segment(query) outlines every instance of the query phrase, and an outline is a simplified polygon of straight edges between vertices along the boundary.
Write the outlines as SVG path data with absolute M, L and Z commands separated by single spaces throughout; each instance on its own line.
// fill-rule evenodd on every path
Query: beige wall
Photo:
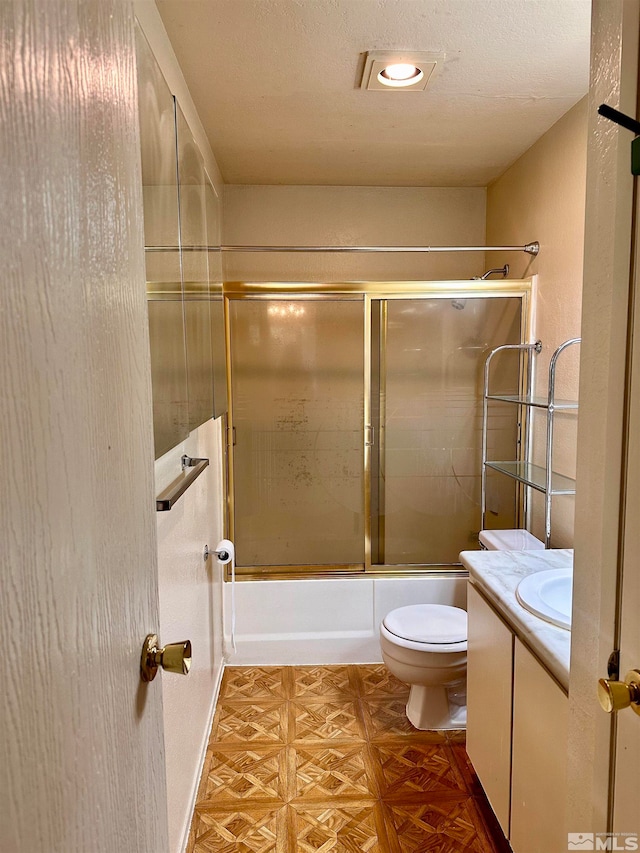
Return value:
M 223 243 L 227 244 L 376 246 L 381 245 L 484 245 L 486 192 L 484 188 L 433 188 L 282 186 L 254 186 L 226 185 L 224 189 Z M 416 280 L 463 279 L 484 273 L 484 254 L 386 254 L 364 255 L 332 254 L 315 255 L 301 254 L 226 254 L 225 259 L 225 280 L 266 281 Z
M 536 307 L 535 335 L 542 340 L 544 349 L 537 361 L 537 393 L 546 394 L 548 383 L 548 366 L 550 355 L 563 340 L 580 336 L 584 234 L 587 129 L 587 101 L 586 97 L 564 116 L 498 179 L 488 188 L 486 237 L 488 245 L 523 244 L 536 239 L 542 246 L 537 257 L 508 253 L 487 253 L 487 265 L 497 267 L 509 262 L 511 278 L 538 275 Z M 576 417 L 566 415 L 556 417 L 557 428 L 554 446 L 554 470 L 575 477 Z M 570 548 L 573 544 L 573 520 L 574 498 L 555 498 L 552 522 L 552 546 Z M 561 355 L 557 377 L 557 396 L 578 398 L 579 346 Z M 533 461 L 544 465 L 545 445 L 545 417 L 539 413 L 535 417 Z M 544 534 L 543 502 L 536 493 L 533 503 L 532 531 L 541 539 Z

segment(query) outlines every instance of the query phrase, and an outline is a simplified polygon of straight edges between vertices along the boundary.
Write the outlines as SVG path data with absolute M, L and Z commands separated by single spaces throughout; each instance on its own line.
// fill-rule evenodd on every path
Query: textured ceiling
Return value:
M 156 0 L 158 7 L 226 183 L 277 184 L 424 186 L 484 186 L 499 175 L 588 91 L 590 0 Z M 368 91 L 358 88 L 365 51 L 395 49 L 445 52 L 444 68 L 426 92 Z

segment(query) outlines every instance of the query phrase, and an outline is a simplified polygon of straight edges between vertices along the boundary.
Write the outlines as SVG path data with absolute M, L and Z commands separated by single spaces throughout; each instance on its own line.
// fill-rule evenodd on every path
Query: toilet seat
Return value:
M 405 648 L 443 653 L 465 651 L 467 643 L 467 612 L 454 606 L 423 604 L 398 608 L 387 614 L 381 625 L 381 630 L 392 643 Z

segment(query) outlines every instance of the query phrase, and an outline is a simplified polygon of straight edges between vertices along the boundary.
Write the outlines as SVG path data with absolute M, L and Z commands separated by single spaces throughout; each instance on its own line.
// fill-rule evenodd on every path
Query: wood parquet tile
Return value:
M 409 690 L 381 665 L 358 666 L 264 667 L 230 667 L 226 670 L 214 719 L 193 817 L 187 853 L 508 853 L 508 848 L 466 754 L 464 732 L 417 732 L 406 719 L 405 708 Z
M 225 669 L 220 695 L 221 699 L 227 697 L 236 701 L 246 699 L 253 702 L 259 699 L 282 699 L 287 698 L 289 691 L 289 677 L 288 668 L 278 667 L 256 667 L 229 667 Z
M 230 744 L 234 743 L 240 746 L 262 743 L 267 744 L 286 743 L 288 724 L 288 703 L 276 700 L 267 700 L 255 702 L 235 702 L 226 700 L 219 703 L 214 720 L 215 740 L 209 743 Z
M 413 739 L 420 739 L 444 744 L 448 740 L 443 732 L 420 732 L 413 727 L 406 716 L 406 698 L 393 697 L 371 699 L 367 697 L 362 701 L 365 723 L 369 738 L 373 741 L 386 741 L 390 739 L 394 740 L 398 738 L 409 737 Z
M 366 853 L 386 853 L 384 825 L 378 804 L 372 801 L 354 803 L 332 802 L 321 805 L 308 806 L 292 805 L 293 831 L 296 842 L 295 850 L 301 853 L 315 853 L 319 851 L 331 851 L 337 853 L 355 853 L 359 851 Z
M 297 699 L 290 703 L 290 725 L 292 733 L 292 738 L 296 743 L 305 744 L 337 739 L 344 740 L 364 740 L 366 736 L 363 721 L 359 713 L 355 701 L 346 702 L 338 698 L 319 701 L 314 697 L 304 702 Z
M 238 853 L 288 853 L 288 833 L 286 808 L 281 805 L 268 807 L 248 807 L 234 811 L 211 809 L 194 815 L 195 833 L 197 840 L 196 850 L 200 853 Z
M 287 748 L 283 745 L 274 747 L 247 747 L 240 750 L 232 750 L 214 749 L 210 751 L 208 768 L 203 777 L 204 784 L 200 790 L 198 799 L 202 805 L 206 804 L 213 808 L 227 801 L 237 806 L 240 801 L 259 801 L 272 800 L 281 801 L 286 798 L 285 784 L 287 776 Z
M 456 765 L 450 747 L 444 744 L 419 742 L 382 744 L 372 746 L 381 777 L 381 796 L 386 799 L 411 799 L 415 796 L 421 798 L 426 791 L 432 794 L 451 794 L 466 795 L 468 791 L 463 775 Z
M 385 804 L 391 817 L 389 822 L 395 831 L 393 835 L 396 842 L 395 849 L 401 853 L 417 853 L 417 851 L 440 851 L 445 852 L 462 850 L 471 853 L 483 853 L 491 848 L 472 799 L 442 799 L 424 803 L 391 803 Z
M 302 699 L 323 698 L 328 699 L 336 698 L 343 699 L 357 692 L 357 682 L 350 679 L 350 668 L 346 666 L 310 666 L 306 667 L 293 667 L 293 683 L 294 697 Z
M 376 799 L 377 790 L 367 767 L 368 757 L 365 744 L 352 743 L 345 746 L 329 744 L 313 748 L 296 748 L 292 751 L 295 757 L 295 796 L 303 800 L 329 800 L 333 797 Z
M 395 677 L 387 668 L 384 664 L 377 664 L 364 667 L 359 667 L 361 690 L 362 695 L 366 697 L 378 696 L 387 697 L 392 697 L 399 696 L 407 701 L 409 693 L 409 686 Z

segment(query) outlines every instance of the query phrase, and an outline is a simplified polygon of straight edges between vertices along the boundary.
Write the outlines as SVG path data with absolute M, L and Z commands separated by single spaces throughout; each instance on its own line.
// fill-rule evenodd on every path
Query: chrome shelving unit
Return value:
M 545 495 L 545 548 L 550 548 L 552 498 L 557 495 L 575 495 L 575 480 L 553 471 L 554 414 L 559 411 L 578 410 L 578 401 L 556 399 L 555 394 L 557 361 L 562 352 L 571 346 L 580 343 L 580 337 L 564 341 L 551 356 L 549 368 L 548 393 L 546 397 L 533 395 L 534 359 L 542 350 L 542 344 L 539 340 L 532 344 L 506 345 L 494 349 L 486 359 L 484 373 L 482 448 L 482 528 L 486 528 L 487 469 L 491 469 L 515 480 L 525 487 L 539 491 Z M 497 401 L 514 404 L 519 407 L 519 418 L 520 436 L 524 425 L 524 441 L 519 440 L 519 459 L 512 461 L 494 461 L 488 459 L 487 445 L 489 401 Z M 520 395 L 491 394 L 489 390 L 490 367 L 493 357 L 508 350 L 519 352 L 521 356 L 526 356 L 526 369 L 523 383 L 524 393 Z M 545 466 L 536 465 L 529 461 L 531 420 L 522 416 L 522 410 L 545 410 L 547 419 Z

